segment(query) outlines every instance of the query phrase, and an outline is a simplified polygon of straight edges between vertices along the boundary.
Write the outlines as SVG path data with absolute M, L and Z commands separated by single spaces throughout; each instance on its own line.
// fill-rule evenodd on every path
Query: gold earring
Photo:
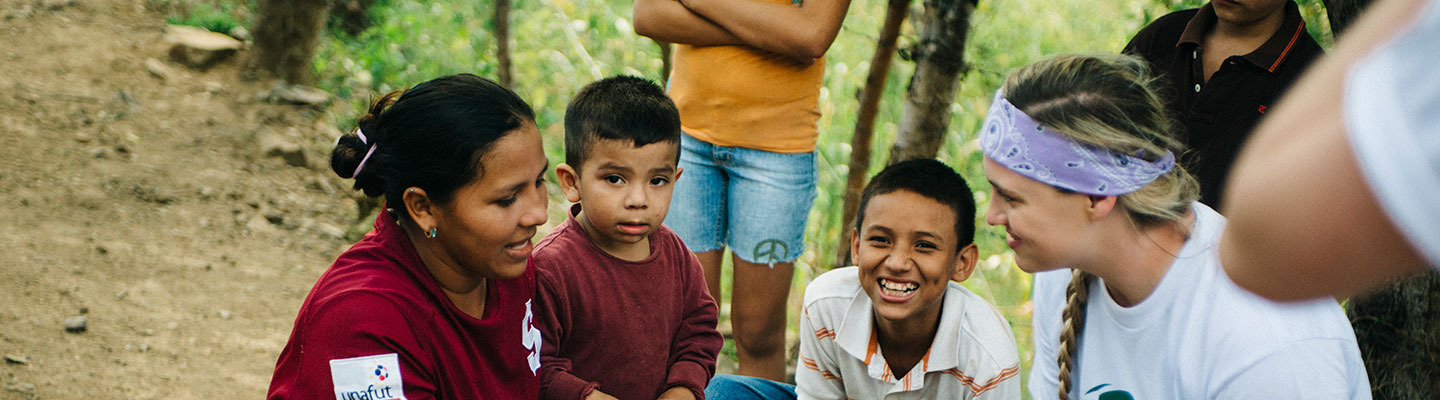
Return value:
M 432 239 L 436 237 L 438 233 L 437 228 L 432 226 L 425 234 L 426 237 Z

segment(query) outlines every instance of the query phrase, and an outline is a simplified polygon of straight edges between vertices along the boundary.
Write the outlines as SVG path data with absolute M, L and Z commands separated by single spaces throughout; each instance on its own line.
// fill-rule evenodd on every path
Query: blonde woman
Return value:
M 1028 387 L 1035 398 L 1088 399 L 1143 399 L 1284 398 L 1367 399 L 1371 396 L 1352 330 L 1335 300 L 1276 304 L 1239 289 L 1223 273 L 1216 248 L 1226 219 L 1198 201 L 1198 184 L 1174 159 L 1180 148 L 1142 62 L 1129 56 L 1069 56 L 1043 60 L 1014 72 L 998 92 L 981 133 L 985 172 L 995 191 L 985 218 L 989 224 L 1004 226 L 1019 267 L 1036 275 L 1034 293 L 1035 357 Z

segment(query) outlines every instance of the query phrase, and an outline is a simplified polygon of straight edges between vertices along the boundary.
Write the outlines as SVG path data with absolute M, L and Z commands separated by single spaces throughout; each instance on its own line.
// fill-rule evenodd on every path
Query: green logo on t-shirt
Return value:
M 1111 390 L 1100 393 L 1096 399 L 1101 400 L 1134 400 L 1134 397 L 1129 392 L 1121 390 Z M 1085 394 L 1087 396 L 1111 384 L 1102 384 L 1089 389 Z

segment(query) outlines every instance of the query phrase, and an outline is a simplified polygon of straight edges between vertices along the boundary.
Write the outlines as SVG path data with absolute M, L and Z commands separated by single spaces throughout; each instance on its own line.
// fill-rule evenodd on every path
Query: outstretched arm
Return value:
M 1222 265 L 1234 283 L 1263 296 L 1278 300 L 1297 300 L 1331 295 L 1348 296 L 1422 270 L 1424 262 L 1383 212 L 1360 170 L 1347 136 L 1341 108 L 1342 86 L 1353 64 L 1414 19 L 1420 5 L 1419 1 L 1379 2 L 1353 27 L 1332 54 L 1309 69 L 1258 128 L 1231 172 L 1224 202 L 1229 220 L 1220 247 Z
M 633 25 L 635 33 L 663 42 L 702 46 L 713 45 L 740 45 L 745 43 L 728 31 L 709 20 L 692 12 L 677 0 L 636 0 L 632 12 Z
M 805 0 L 800 5 L 779 3 L 763 0 L 681 0 L 685 7 L 699 15 L 710 20 L 751 46 L 798 59 L 814 59 L 823 56 L 835 39 L 846 14 L 850 0 Z

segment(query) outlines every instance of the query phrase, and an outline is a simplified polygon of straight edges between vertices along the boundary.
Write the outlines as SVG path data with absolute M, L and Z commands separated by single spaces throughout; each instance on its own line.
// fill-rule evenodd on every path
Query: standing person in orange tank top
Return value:
M 719 303 L 722 256 L 727 246 L 733 255 L 734 277 L 730 313 L 739 361 L 738 374 L 777 380 L 785 380 L 785 327 L 793 263 L 804 251 L 804 228 L 815 194 L 815 148 L 818 135 L 819 92 L 824 70 L 824 55 L 836 37 L 850 0 L 635 0 L 633 20 L 636 33 L 664 42 L 677 43 L 668 89 L 680 112 L 683 132 L 680 166 L 686 171 L 686 179 L 676 181 L 672 210 L 665 221 L 699 257 L 709 290 Z

